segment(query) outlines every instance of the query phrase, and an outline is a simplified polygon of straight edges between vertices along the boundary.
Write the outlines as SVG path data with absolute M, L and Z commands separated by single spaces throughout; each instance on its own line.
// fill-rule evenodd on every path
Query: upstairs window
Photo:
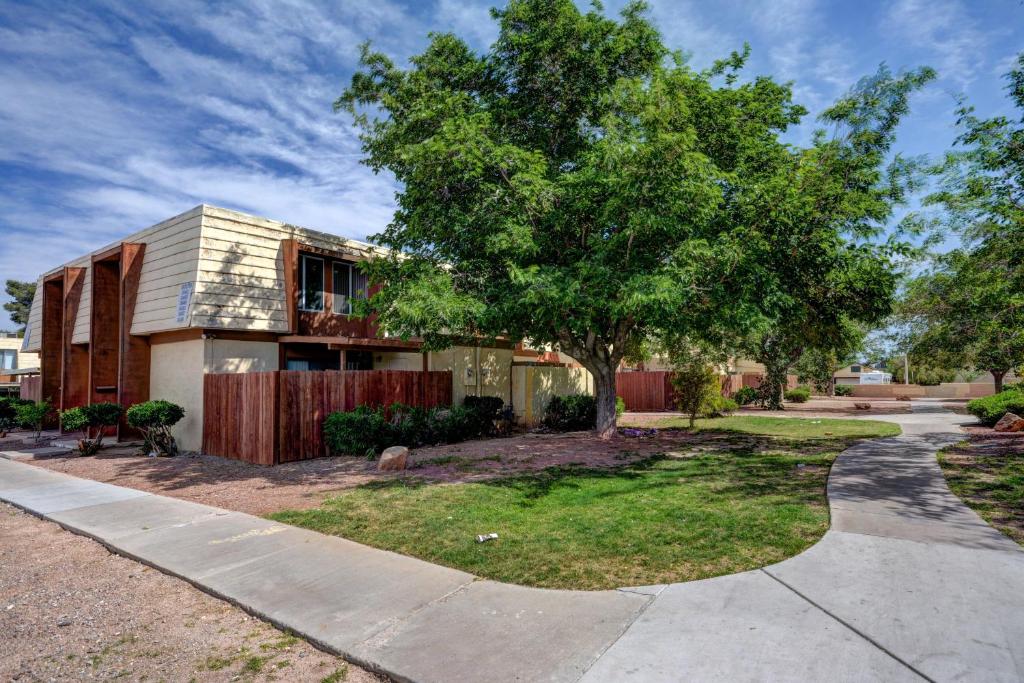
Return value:
M 6 349 L 8 350 L 0 350 L 0 370 L 13 370 L 17 369 L 17 350 Z
M 861 373 L 862 369 L 860 365 L 852 365 L 851 368 L 851 373 Z
M 368 284 L 366 276 L 353 265 L 344 263 L 333 263 L 333 310 L 334 314 L 348 315 L 352 314 L 352 299 L 365 299 L 368 295 Z
M 305 311 L 320 312 L 324 310 L 324 260 L 314 256 L 303 255 L 300 260 L 300 294 L 299 309 Z

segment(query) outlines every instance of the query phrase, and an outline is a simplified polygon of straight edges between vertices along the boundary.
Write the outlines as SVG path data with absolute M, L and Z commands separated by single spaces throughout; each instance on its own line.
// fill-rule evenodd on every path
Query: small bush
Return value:
M 834 395 L 838 397 L 848 397 L 853 395 L 853 387 L 849 385 L 836 384 L 834 387 Z
M 124 412 L 122 406 L 114 403 L 104 402 L 73 408 L 60 413 L 60 421 L 63 430 L 72 432 L 85 431 L 85 437 L 79 440 L 78 447 L 81 455 L 93 455 L 101 449 L 106 428 L 117 426 Z M 96 436 L 92 437 L 94 429 Z
M 757 400 L 758 396 L 758 392 L 754 387 L 744 386 L 736 391 L 733 396 L 733 400 L 740 406 L 751 404 Z
M 557 431 L 575 431 L 595 429 L 597 418 L 596 399 L 592 396 L 584 394 L 575 394 L 577 395 L 555 396 L 550 400 L 545 410 L 543 424 L 550 429 Z
M 504 418 L 504 402 L 500 397 L 488 396 L 466 396 L 463 403 L 463 407 L 470 412 L 476 423 L 470 427 L 471 435 L 465 438 L 471 438 L 475 436 L 487 436 L 493 432 L 495 421 Z
M 785 400 L 795 403 L 806 403 L 810 398 L 810 389 L 806 387 L 796 387 L 796 388 L 788 390 L 784 394 Z
M 47 401 L 40 401 L 36 402 L 23 402 L 16 407 L 17 419 L 20 427 L 34 431 L 38 441 L 47 421 L 53 413 L 52 405 Z
M 17 427 L 19 423 L 17 409 L 17 404 L 12 399 L 6 398 L 0 398 L 0 438 L 4 437 L 11 430 Z
M 626 406 L 623 398 L 618 396 L 616 398 L 616 416 L 617 418 L 622 416 L 626 410 Z
M 167 456 L 174 456 L 178 454 L 178 448 L 175 440 L 169 430 L 185 416 L 185 411 L 181 406 L 165 400 L 152 400 L 131 406 L 126 413 L 126 419 L 128 424 L 142 433 L 147 453 L 155 453 Z
M 1008 411 L 1020 415 L 1024 415 L 1024 392 L 1014 389 L 1009 389 L 997 394 L 972 400 L 967 403 L 967 410 L 979 419 L 982 424 L 988 426 L 994 426 Z
M 689 416 L 689 428 L 694 429 L 696 417 L 714 412 L 714 406 L 721 397 L 719 376 L 714 367 L 699 357 L 693 357 L 677 365 L 671 379 L 677 408 Z
M 722 417 L 736 411 L 739 406 L 735 400 L 719 395 L 708 398 L 702 406 L 702 416 L 710 418 Z

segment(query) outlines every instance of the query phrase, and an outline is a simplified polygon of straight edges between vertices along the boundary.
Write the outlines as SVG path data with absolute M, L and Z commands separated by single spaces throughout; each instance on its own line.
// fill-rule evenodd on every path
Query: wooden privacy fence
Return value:
M 672 411 L 676 410 L 675 395 L 672 383 L 672 371 L 636 371 L 634 372 L 621 372 L 616 375 L 616 394 L 624 400 L 627 411 L 642 412 Z M 762 376 L 757 373 L 745 373 L 721 376 L 721 391 L 724 396 L 731 396 L 742 387 L 750 387 L 757 388 L 761 383 Z M 787 380 L 787 389 L 795 388 L 798 384 L 796 375 L 788 375 Z
M 431 407 L 451 405 L 452 396 L 452 375 L 450 371 L 282 371 L 234 374 L 206 374 L 204 381 L 203 449 L 206 453 L 263 465 L 271 465 L 329 455 L 322 434 L 324 419 L 332 412 L 353 410 L 359 405 L 386 406 L 397 402 L 412 406 Z
M 19 387 L 19 395 L 21 399 L 36 401 L 42 400 L 41 391 L 41 377 L 37 375 L 33 376 L 26 376 L 22 377 Z

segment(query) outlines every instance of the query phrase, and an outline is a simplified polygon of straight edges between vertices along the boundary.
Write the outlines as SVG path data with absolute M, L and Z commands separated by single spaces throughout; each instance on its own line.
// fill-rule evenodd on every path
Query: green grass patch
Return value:
M 554 468 L 537 474 L 474 483 L 430 485 L 414 480 L 388 480 L 345 491 L 315 509 L 274 513 L 272 519 L 410 555 L 500 581 L 546 587 L 593 589 L 693 580 L 752 569 L 790 557 L 815 543 L 829 526 L 825 485 L 828 469 L 837 454 L 856 437 L 888 436 L 900 433 L 897 426 L 876 421 L 751 417 L 739 417 L 702 421 L 700 427 L 760 436 L 721 443 L 715 450 L 686 452 L 673 447 L 673 457 L 659 456 L 613 469 Z M 500 539 L 479 545 L 474 536 L 497 531 Z
M 865 438 L 897 436 L 901 433 L 900 427 L 894 423 L 876 420 L 795 418 L 762 416 L 731 416 L 719 418 L 696 420 L 696 431 L 720 431 L 803 440 L 808 439 L 845 438 Z M 688 418 L 672 417 L 652 423 L 645 423 L 648 427 L 685 429 L 688 425 Z
M 966 441 L 939 451 L 938 460 L 951 490 L 990 524 L 1020 544 L 1024 546 L 1024 450 L 1017 452 L 1008 449 L 986 452 Z

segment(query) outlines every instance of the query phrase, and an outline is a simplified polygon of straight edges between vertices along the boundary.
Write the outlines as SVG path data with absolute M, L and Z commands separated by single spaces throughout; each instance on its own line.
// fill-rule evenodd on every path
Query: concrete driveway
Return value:
M 833 527 L 818 544 L 799 556 L 761 570 L 690 583 L 593 592 L 543 590 L 500 584 L 403 556 L 241 514 L 49 472 L 28 465 L 0 460 L 0 498 L 96 539 L 112 549 L 180 577 L 362 665 L 405 681 L 715 681 L 1024 680 L 1024 551 L 983 522 L 947 490 L 934 454 L 941 445 L 959 440 L 958 416 L 921 401 L 912 414 L 883 416 L 902 425 L 904 436 L 863 443 L 839 456 L 828 482 Z

